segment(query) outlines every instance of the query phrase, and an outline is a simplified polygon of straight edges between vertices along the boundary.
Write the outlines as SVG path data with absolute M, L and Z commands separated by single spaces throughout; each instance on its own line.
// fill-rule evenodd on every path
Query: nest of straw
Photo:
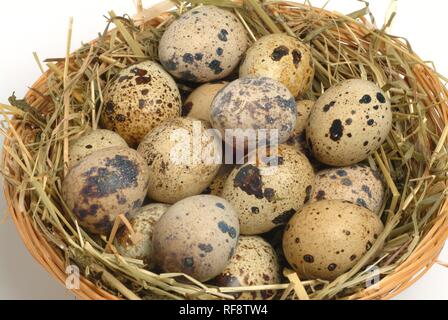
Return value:
M 34 54 L 43 74 L 22 101 L 12 96 L 0 109 L 3 115 L 2 131 L 5 137 L 2 171 L 5 181 L 5 193 L 11 214 L 25 243 L 35 258 L 61 282 L 65 283 L 67 266 L 76 265 L 82 274 L 80 288 L 72 290 L 80 297 L 87 299 L 150 299 L 156 296 L 171 299 L 232 299 L 235 292 L 263 290 L 277 290 L 280 299 L 359 299 L 390 298 L 416 281 L 435 262 L 448 234 L 448 211 L 446 197 L 447 178 L 448 92 L 444 84 L 446 80 L 432 65 L 419 58 L 405 39 L 388 34 L 394 13 L 383 28 L 377 28 L 367 5 L 361 10 L 345 15 L 291 2 L 246 0 L 242 1 L 193 0 L 189 1 L 165 1 L 146 11 L 139 4 L 139 15 L 133 20 L 110 13 L 107 26 L 96 40 L 71 53 L 71 22 L 68 34 L 66 58 L 46 60 L 47 72 Z M 219 288 L 205 285 L 185 275 L 177 274 L 156 274 L 145 269 L 142 261 L 128 259 L 116 254 L 109 237 L 92 237 L 81 228 L 61 198 L 61 181 L 66 173 L 69 143 L 91 128 L 96 128 L 103 105 L 103 92 L 106 85 L 119 71 L 127 66 L 146 59 L 157 60 L 157 45 L 164 30 L 180 13 L 202 4 L 212 4 L 232 9 L 242 21 L 253 41 L 268 33 L 283 32 L 298 37 L 311 45 L 316 67 L 316 77 L 307 98 L 316 99 L 330 86 L 345 79 L 362 78 L 378 83 L 391 97 L 394 113 L 393 129 L 386 142 L 368 161 L 368 165 L 383 172 L 388 187 L 381 218 L 386 226 L 372 250 L 350 271 L 331 282 L 300 280 L 296 274 L 286 269 L 284 283 L 260 287 Z M 381 281 L 374 286 L 366 286 L 373 273 Z M 180 89 L 186 93 L 194 89 L 181 83 Z M 370 267 L 365 266 L 372 256 L 378 257 Z M 178 7 L 168 13 L 174 2 Z

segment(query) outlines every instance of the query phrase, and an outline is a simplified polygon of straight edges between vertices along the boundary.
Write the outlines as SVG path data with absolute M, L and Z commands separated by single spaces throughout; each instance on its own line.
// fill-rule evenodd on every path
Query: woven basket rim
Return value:
M 440 211 L 432 226 L 422 239 L 411 255 L 391 274 L 384 277 L 377 285 L 352 296 L 348 299 L 359 299 L 363 300 L 378 299 L 391 299 L 415 283 L 434 265 L 448 238 L 448 199 L 445 198 Z M 65 286 L 66 276 L 66 266 L 60 249 L 51 244 L 33 223 L 31 218 L 20 206 L 14 187 L 8 183 L 4 183 L 4 195 L 9 213 L 23 242 L 34 259 L 61 284 Z M 82 275 L 80 276 L 80 289 L 69 290 L 79 299 L 106 300 L 117 300 L 121 299 L 98 286 Z M 145 22 L 152 25 L 158 25 L 171 15 L 166 12 L 157 12 L 157 16 Z M 52 71 L 47 69 L 30 88 L 35 88 L 44 84 Z M 3 148 L 10 146 L 14 134 L 9 127 Z M 34 91 L 30 89 L 25 97 L 28 101 L 33 99 Z M 7 163 L 9 159 L 6 152 L 3 152 L 2 159 L 3 163 Z M 313 7 L 314 10 L 321 10 L 331 14 L 338 14 L 322 9 Z M 284 1 L 280 3 L 297 5 L 297 3 L 289 1 Z M 159 6 L 170 1 L 162 1 L 154 7 Z M 144 10 L 150 12 L 151 8 Z

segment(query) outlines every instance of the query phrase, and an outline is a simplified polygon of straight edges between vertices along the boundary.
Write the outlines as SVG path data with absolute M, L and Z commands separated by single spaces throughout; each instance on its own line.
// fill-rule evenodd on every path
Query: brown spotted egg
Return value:
M 333 280 L 353 267 L 372 247 L 376 240 L 383 230 L 383 225 L 378 216 L 369 210 L 346 201 L 334 200 L 324 200 L 307 205 L 290 220 L 286 227 L 283 239 L 283 247 L 286 258 L 289 263 L 302 279 L 312 279 Z
M 312 167 L 307 158 L 293 147 L 280 145 L 277 151 L 273 151 L 265 157 L 258 156 L 254 164 L 249 163 L 234 169 L 225 183 L 222 196 L 229 201 L 238 213 L 240 221 L 241 233 L 245 235 L 255 235 L 265 233 L 276 227 L 287 223 L 291 216 L 295 214 L 310 199 L 314 185 L 315 174 Z
M 160 41 L 159 48 L 159 58 L 164 67 L 176 78 L 187 81 L 202 83 L 225 78 L 237 67 L 248 46 L 248 39 L 244 26 L 231 11 L 213 6 L 202 6 L 191 9 L 168 26 Z
M 122 70 L 118 76 L 112 83 L 105 94 L 105 106 L 101 116 L 102 122 L 105 128 L 119 133 L 127 142 L 131 146 L 136 146 L 143 138 L 143 137 L 162 121 L 180 116 L 181 110 L 181 100 L 180 93 L 175 82 L 167 72 L 158 64 L 152 61 L 145 61 Z
M 130 212 L 142 206 L 148 186 L 149 172 L 145 161 L 135 150 L 125 147 L 113 147 L 94 152 L 80 161 L 69 171 L 62 184 L 62 195 L 68 207 L 74 214 L 78 220 L 79 224 L 92 233 L 103 234 L 108 234 L 111 230 L 117 216 L 121 214 L 128 216 Z
M 221 82 L 208 83 L 201 86 L 194 90 L 189 96 L 185 102 L 182 108 L 182 117 L 189 117 L 205 121 L 210 123 L 210 112 L 213 100 L 219 91 L 229 83 L 221 80 Z
M 202 282 L 210 280 L 220 274 L 229 263 L 235 252 L 239 235 L 239 226 L 237 214 L 226 200 L 215 196 L 207 195 L 199 195 L 182 200 L 171 206 L 155 225 L 153 236 L 153 247 L 156 264 L 165 272 L 179 272 L 187 274 Z
M 316 178 L 316 185 L 312 199 L 312 201 L 331 200 L 346 200 L 369 209 L 373 212 L 378 213 L 382 207 L 385 192 L 380 173 L 371 169 L 370 167 L 362 165 L 356 165 L 349 167 L 324 170 L 317 173 Z
M 219 287 L 260 286 L 276 284 L 280 283 L 280 268 L 277 256 L 272 246 L 260 237 L 254 236 L 240 236 L 235 254 L 229 264 L 221 274 L 212 281 Z M 275 295 L 275 291 L 269 290 L 256 291 L 237 293 L 233 294 L 237 300 L 266 300 L 273 299 Z
M 392 112 L 390 102 L 383 91 L 374 83 L 358 79 L 344 81 L 328 89 L 317 101 L 312 111 L 306 132 L 309 146 L 317 160 L 328 165 L 337 166 L 346 166 L 358 163 L 366 159 L 380 147 L 386 139 L 392 127 Z
M 277 33 L 268 35 L 261 38 L 252 45 L 247 51 L 240 68 L 240 77 L 251 75 L 264 76 L 272 78 L 284 84 L 294 96 L 298 97 L 310 89 L 314 76 L 314 66 L 312 56 L 309 47 L 296 38 L 285 34 L 281 34 Z
M 205 189 L 207 190 L 204 190 L 203 194 L 209 194 L 217 196 L 222 196 L 222 192 L 226 181 L 234 168 L 234 166 L 232 165 L 231 165 L 226 164 L 222 165 L 218 173 L 213 181 L 210 185 L 210 186 Z
M 69 153 L 69 162 L 70 166 L 76 165 L 76 163 L 92 153 L 99 150 L 108 148 L 113 147 L 126 147 L 128 146 L 125 140 L 118 134 L 112 131 L 103 129 L 97 129 L 89 132 L 76 140 L 70 144 Z
M 310 100 L 302 100 L 297 102 L 297 120 L 295 128 L 292 134 L 286 143 L 289 145 L 294 146 L 300 151 L 307 154 L 308 150 L 306 140 L 306 125 L 309 119 L 310 114 L 315 102 Z
M 283 143 L 289 138 L 296 124 L 297 114 L 297 108 L 295 99 L 285 86 L 275 80 L 266 77 L 248 76 L 234 81 L 229 84 L 219 92 L 213 102 L 211 113 L 211 120 L 212 126 L 220 131 L 224 138 L 227 130 L 234 130 L 231 137 L 239 139 L 246 139 L 250 146 L 259 142 L 258 130 L 277 130 L 278 135 L 278 143 Z M 253 130 L 258 135 L 247 135 L 245 130 Z M 271 144 L 277 141 L 271 140 Z
M 150 269 L 154 267 L 152 253 L 152 238 L 154 226 L 155 224 L 168 209 L 170 205 L 160 204 L 151 204 L 138 209 L 130 213 L 129 222 L 133 232 L 130 231 L 126 226 L 121 229 L 115 240 L 115 245 L 118 251 L 121 255 L 129 258 L 142 260 Z
M 221 160 L 221 140 L 210 131 L 208 126 L 205 122 L 189 118 L 177 118 L 163 123 L 146 136 L 139 146 L 138 151 L 147 162 L 151 178 L 149 182 L 148 197 L 158 202 L 171 204 L 191 196 L 201 194 L 212 182 L 220 168 Z

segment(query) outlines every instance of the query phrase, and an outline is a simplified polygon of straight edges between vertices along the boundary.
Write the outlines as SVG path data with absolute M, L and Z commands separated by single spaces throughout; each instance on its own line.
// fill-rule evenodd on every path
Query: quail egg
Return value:
M 229 264 L 221 274 L 212 281 L 221 287 L 258 286 L 276 284 L 280 283 L 280 268 L 276 254 L 272 246 L 260 237 L 254 236 L 240 236 L 235 254 Z M 233 294 L 237 300 L 268 300 L 274 298 L 276 292 L 268 289 L 261 291 L 256 291 L 237 293 Z
M 116 238 L 115 243 L 118 252 L 123 256 L 130 258 L 142 260 L 148 267 L 150 269 L 154 267 L 152 253 L 152 238 L 154 226 L 155 224 L 167 210 L 170 206 L 163 204 L 151 204 L 131 212 L 129 222 L 134 233 L 131 233 L 130 230 L 125 227 L 122 228 Z
M 380 147 L 386 139 L 392 127 L 392 114 L 390 102 L 383 91 L 374 83 L 358 79 L 344 81 L 328 89 L 317 101 L 311 113 L 307 128 L 307 135 L 308 143 L 316 159 L 323 163 L 333 166 L 346 166 L 358 163 L 366 159 Z
M 314 76 L 314 66 L 311 52 L 308 46 L 303 43 L 297 38 L 284 34 L 277 33 L 264 36 L 252 45 L 247 51 L 240 68 L 240 76 L 242 77 L 250 75 L 265 76 L 276 80 L 284 84 L 295 97 L 300 96 L 310 89 Z
M 136 146 L 143 138 L 143 137 L 162 121 L 180 116 L 181 112 L 181 99 L 179 90 L 175 82 L 167 72 L 158 64 L 152 61 L 145 61 L 121 71 L 105 93 L 105 106 L 101 116 L 102 122 L 105 128 L 119 133 L 126 141 L 131 146 Z
M 221 82 L 208 83 L 199 87 L 193 91 L 187 99 L 182 108 L 182 117 L 189 117 L 205 121 L 210 123 L 210 112 L 212 103 L 217 93 L 224 87 L 229 83 L 223 81 Z
M 234 168 L 234 166 L 232 165 L 222 165 L 218 173 L 213 181 L 210 185 L 210 186 L 205 189 L 207 190 L 204 190 L 203 194 L 209 194 L 217 196 L 222 196 L 222 191 L 224 187 L 224 184 Z
M 383 225 L 378 216 L 369 210 L 346 201 L 334 200 L 324 200 L 307 205 L 290 220 L 286 227 L 283 240 L 283 247 L 286 258 L 290 264 L 302 279 L 312 279 L 333 280 L 349 270 L 371 249 L 376 240 L 383 230 Z
M 310 114 L 315 102 L 310 100 L 303 100 L 301 101 L 297 101 L 297 120 L 295 128 L 292 134 L 286 143 L 289 145 L 294 146 L 300 151 L 306 154 L 308 151 L 306 140 L 306 125 L 309 119 Z
M 171 206 L 155 225 L 153 236 L 153 250 L 156 263 L 164 272 L 179 272 L 187 274 L 202 282 L 210 280 L 220 274 L 228 264 L 235 252 L 239 235 L 239 226 L 237 214 L 226 200 L 215 196 L 207 195 L 200 195 L 184 199 Z
M 159 48 L 159 57 L 164 67 L 176 78 L 187 81 L 202 83 L 225 78 L 237 67 L 248 46 L 248 40 L 245 28 L 235 15 L 231 11 L 213 6 L 206 5 L 194 8 L 184 14 L 168 26 L 160 41 Z
M 355 165 L 350 167 L 329 169 L 318 172 L 316 176 L 316 185 L 312 199 L 312 201 L 331 200 L 346 200 L 364 207 L 378 214 L 382 206 L 385 192 L 380 173 L 364 165 Z
M 68 208 L 72 211 L 78 220 L 80 225 L 86 228 L 90 232 L 98 234 L 108 234 L 111 230 L 117 216 L 121 214 L 129 215 L 131 211 L 142 206 L 148 185 L 149 173 L 145 160 L 134 150 L 126 147 L 114 147 L 96 151 L 83 159 L 70 169 L 62 184 L 62 195 Z
M 69 160 L 70 166 L 76 165 L 76 163 L 92 153 L 99 150 L 108 148 L 113 147 L 126 147 L 128 146 L 125 140 L 121 136 L 114 132 L 109 130 L 101 129 L 96 129 L 98 130 L 93 130 L 79 138 L 70 144 L 69 153 Z
M 223 198 L 227 199 L 235 209 L 239 216 L 242 235 L 255 235 L 267 232 L 277 226 L 287 223 L 290 218 L 311 198 L 315 177 L 313 169 L 307 158 L 293 147 L 280 145 L 277 150 L 268 150 L 267 155 L 262 158 L 259 154 L 257 159 L 234 169 L 225 183 L 222 193 Z
M 177 118 L 163 123 L 146 136 L 139 146 L 138 151 L 148 163 L 151 178 L 149 182 L 148 197 L 158 202 L 171 204 L 191 196 L 201 194 L 212 182 L 221 167 L 221 140 L 210 131 L 206 123 L 201 121 L 189 118 Z
M 266 130 L 267 139 L 270 144 L 281 143 L 285 142 L 290 136 L 296 124 L 297 116 L 297 109 L 295 99 L 285 86 L 275 80 L 265 77 L 248 76 L 234 81 L 229 84 L 218 93 L 212 104 L 211 117 L 211 123 L 214 128 L 219 130 L 228 143 L 234 140 L 228 141 L 228 136 L 226 136 L 226 130 L 232 130 L 230 138 L 245 142 L 251 147 L 264 140 L 260 136 L 261 130 Z M 275 134 L 278 136 L 276 140 L 270 135 L 270 130 L 276 130 Z M 254 131 L 253 134 L 248 134 L 250 130 Z

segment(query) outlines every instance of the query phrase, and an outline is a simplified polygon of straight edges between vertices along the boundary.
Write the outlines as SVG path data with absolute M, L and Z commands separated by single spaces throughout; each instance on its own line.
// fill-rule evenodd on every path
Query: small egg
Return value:
M 229 84 L 218 93 L 212 104 L 211 117 L 211 123 L 214 128 L 219 130 L 224 138 L 226 134 L 226 129 L 233 129 L 233 137 L 240 139 L 243 138 L 251 145 L 256 145 L 259 140 L 257 136 L 246 135 L 245 130 L 277 130 L 278 135 L 278 143 L 283 143 L 289 138 L 296 124 L 297 114 L 296 100 L 284 85 L 270 78 L 262 77 L 248 76 L 234 81 Z M 271 144 L 277 141 L 270 141 Z
M 205 122 L 189 118 L 177 118 L 163 123 L 146 136 L 139 146 L 138 151 L 148 163 L 151 178 L 149 182 L 148 197 L 158 202 L 172 204 L 185 198 L 202 193 L 212 182 L 219 170 L 221 165 L 220 156 L 221 140 L 212 133 Z
M 351 269 L 372 247 L 383 230 L 383 224 L 376 214 L 367 209 L 348 202 L 337 200 L 324 200 L 307 205 L 290 220 L 286 227 L 283 239 L 283 247 L 286 258 L 289 263 L 302 279 L 310 279 L 333 280 Z
M 108 234 L 111 230 L 117 216 L 121 214 L 128 215 L 133 210 L 141 207 L 147 191 L 149 176 L 148 168 L 144 159 L 135 150 L 125 147 L 113 147 L 96 151 L 77 163 L 69 172 L 63 181 L 62 188 L 62 196 L 69 209 L 73 212 L 81 226 L 85 227 L 88 231 L 98 234 Z
M 378 213 L 382 207 L 385 192 L 380 173 L 371 169 L 370 167 L 362 165 L 356 165 L 348 167 L 324 170 L 317 173 L 316 178 L 316 185 L 312 199 L 312 201 L 331 200 L 345 200 L 367 208 L 373 212 Z
M 272 151 L 264 158 L 258 157 L 254 164 L 249 163 L 234 169 L 225 183 L 222 196 L 232 204 L 239 216 L 241 229 L 241 233 L 245 235 L 255 235 L 267 232 L 275 227 L 286 223 L 311 197 L 315 178 L 313 169 L 307 158 L 301 153 L 290 146 L 280 145 L 276 151 Z M 271 162 L 276 159 L 277 165 Z
M 239 235 L 239 226 L 237 214 L 226 200 L 215 196 L 207 195 L 199 195 L 182 200 L 171 206 L 155 225 L 153 236 L 153 250 L 156 263 L 164 272 L 179 272 L 187 274 L 202 282 L 210 280 L 220 274 L 229 263 L 235 252 Z
M 149 269 L 154 268 L 152 252 L 152 238 L 154 226 L 155 224 L 167 210 L 170 206 L 163 204 L 151 204 L 131 212 L 129 222 L 134 233 L 134 237 L 128 228 L 124 227 L 121 229 L 115 240 L 115 243 L 117 250 L 121 255 L 129 258 L 142 260 L 148 267 Z
M 254 236 L 240 236 L 235 254 L 229 264 L 221 274 L 212 281 L 219 287 L 260 286 L 278 284 L 280 283 L 280 268 L 276 254 L 272 246 L 260 237 Z M 268 300 L 273 299 L 275 295 L 275 291 L 269 290 L 257 291 L 235 293 L 234 295 L 237 300 Z
M 101 129 L 97 129 L 89 132 L 81 137 L 70 143 L 69 154 L 69 163 L 71 167 L 84 158 L 89 155 L 96 151 L 112 147 L 126 147 L 128 146 L 125 140 L 119 135 L 113 131 Z
M 194 90 L 187 99 L 182 108 L 182 117 L 189 117 L 205 121 L 209 123 L 210 121 L 210 112 L 213 100 L 218 92 L 228 84 L 228 82 L 222 81 L 223 82 L 208 83 L 201 86 Z
M 310 100 L 302 100 L 297 102 L 297 120 L 295 128 L 292 134 L 286 143 L 289 145 L 294 146 L 300 151 L 306 154 L 308 151 L 306 140 L 306 125 L 308 121 L 313 107 L 315 102 Z
M 218 173 L 213 181 L 210 185 L 210 186 L 205 189 L 207 190 L 204 190 L 203 194 L 209 194 L 217 196 L 222 196 L 222 192 L 226 181 L 234 168 L 234 166 L 232 165 L 222 165 Z
M 130 146 L 136 146 L 143 138 L 150 131 L 161 122 L 172 118 L 179 117 L 181 112 L 181 99 L 179 90 L 176 83 L 166 71 L 158 64 L 152 61 L 146 61 L 129 67 L 121 71 L 117 78 L 111 84 L 105 94 L 105 106 L 101 116 L 102 123 L 106 129 L 112 130 L 120 134 Z
M 248 46 L 248 38 L 244 26 L 231 11 L 213 6 L 206 5 L 189 10 L 168 26 L 160 41 L 159 48 L 159 58 L 164 67 L 176 78 L 187 81 L 202 83 L 225 78 L 237 67 Z
M 311 113 L 306 132 L 309 146 L 317 160 L 330 166 L 347 166 L 358 163 L 366 159 L 378 149 L 385 141 L 392 127 L 392 113 L 390 101 L 382 90 L 374 83 L 358 79 L 344 81 L 328 89 L 317 101 Z
M 312 55 L 309 47 L 296 38 L 285 34 L 276 33 L 264 36 L 254 43 L 247 51 L 240 68 L 240 77 L 251 75 L 264 76 L 274 79 L 285 85 L 294 96 L 298 97 L 310 89 L 314 76 L 314 65 Z

